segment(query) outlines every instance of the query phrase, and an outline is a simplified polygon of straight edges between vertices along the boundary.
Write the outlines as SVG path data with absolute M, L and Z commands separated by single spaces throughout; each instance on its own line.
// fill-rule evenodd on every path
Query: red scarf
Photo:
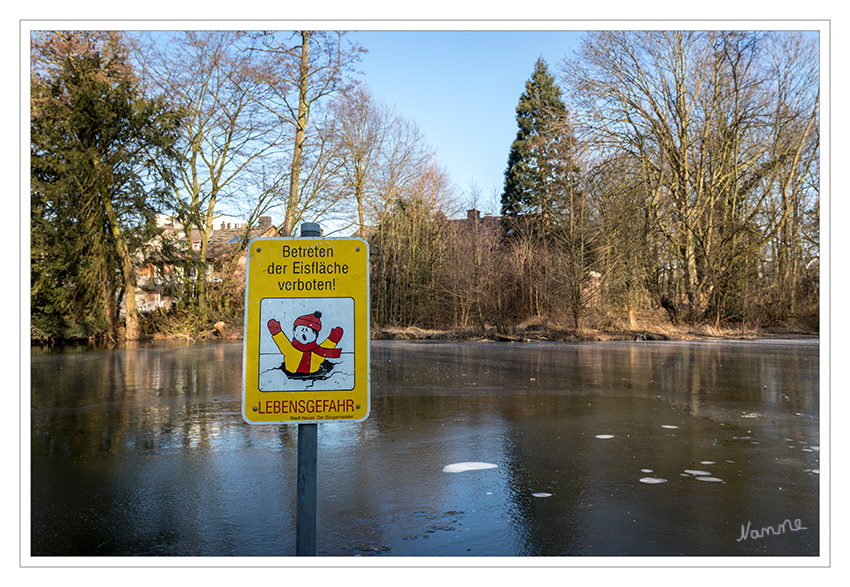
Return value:
M 315 342 L 305 344 L 293 339 L 292 344 L 294 348 L 304 353 L 296 372 L 307 374 L 310 372 L 311 353 L 315 353 L 320 356 L 327 358 L 340 358 L 341 349 L 337 348 L 327 348 L 321 347 Z

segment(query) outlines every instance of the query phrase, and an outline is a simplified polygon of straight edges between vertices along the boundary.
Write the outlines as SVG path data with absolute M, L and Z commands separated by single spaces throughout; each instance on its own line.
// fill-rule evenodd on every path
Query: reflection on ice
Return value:
M 691 475 L 698 476 L 706 475 L 710 475 L 710 472 L 698 470 L 685 470 L 684 472 Z
M 480 462 L 463 462 L 446 465 L 443 469 L 443 472 L 452 473 L 457 473 L 472 470 L 479 470 L 497 468 L 496 464 Z
M 327 556 L 462 557 L 628 557 L 817 556 L 829 547 L 819 540 L 819 420 L 792 416 L 796 409 L 818 413 L 817 342 L 791 354 L 767 345 L 735 343 L 584 344 L 530 343 L 508 348 L 476 343 L 371 342 L 372 413 L 362 424 L 327 423 L 319 436 L 320 554 Z M 246 427 L 239 416 L 242 346 L 214 344 L 184 348 L 105 351 L 33 355 L 29 437 L 32 512 L 25 521 L 32 536 L 31 556 L 156 556 L 277 557 L 295 554 L 294 506 L 297 431 L 290 426 Z M 809 530 L 738 542 L 740 524 L 778 524 L 787 517 L 802 519 Z M 775 383 L 793 392 L 790 405 L 760 386 Z M 760 421 L 740 419 L 740 407 L 769 414 Z M 463 373 L 478 386 L 464 386 L 445 374 Z M 681 465 L 701 465 L 703 476 L 684 473 Z M 59 387 L 56 374 L 74 376 Z M 666 487 L 639 489 L 634 483 Z M 466 456 L 487 462 L 455 461 Z

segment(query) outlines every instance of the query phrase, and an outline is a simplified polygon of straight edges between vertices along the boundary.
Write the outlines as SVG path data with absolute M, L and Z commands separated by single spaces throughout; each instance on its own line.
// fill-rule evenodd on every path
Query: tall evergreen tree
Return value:
M 541 57 L 536 62 L 534 71 L 521 96 L 515 112 L 519 129 L 510 149 L 502 199 L 502 214 L 508 216 L 537 215 L 544 224 L 550 224 L 553 216 L 560 213 L 562 194 L 564 171 L 562 167 L 565 160 L 560 153 L 569 140 L 564 134 L 566 114 L 566 108 L 561 98 L 561 91 L 548 71 L 546 63 Z
M 156 194 L 161 192 L 161 177 L 152 164 L 153 158 L 169 156 L 176 137 L 176 118 L 162 101 L 145 99 L 130 67 L 126 51 L 116 33 L 81 32 L 37 33 L 32 40 L 31 168 L 32 228 L 31 266 L 32 320 L 34 334 L 47 337 L 89 337 L 116 332 L 119 299 L 125 300 L 125 337 L 133 340 L 139 335 L 135 296 L 135 268 L 140 247 L 152 237 L 155 230 Z

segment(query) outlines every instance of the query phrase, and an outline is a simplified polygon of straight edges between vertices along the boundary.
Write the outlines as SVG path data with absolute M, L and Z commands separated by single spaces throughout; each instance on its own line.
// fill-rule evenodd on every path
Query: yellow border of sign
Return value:
M 253 239 L 249 244 L 246 260 L 243 371 L 242 416 L 248 424 L 317 423 L 333 421 L 361 422 L 368 417 L 370 410 L 369 347 L 369 245 L 363 239 L 266 237 Z M 264 299 L 301 299 L 305 298 L 352 298 L 354 302 L 354 387 L 345 390 L 299 391 L 260 391 L 259 386 L 261 319 L 261 304 Z

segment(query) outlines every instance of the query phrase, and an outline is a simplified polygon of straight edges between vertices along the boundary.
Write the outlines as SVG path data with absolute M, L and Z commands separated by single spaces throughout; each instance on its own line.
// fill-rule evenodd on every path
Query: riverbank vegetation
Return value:
M 578 51 L 551 67 L 540 58 L 524 88 L 517 88 L 517 138 L 506 146 L 505 188 L 489 205 L 475 183 L 455 187 L 415 124 L 373 95 L 354 69 L 364 48 L 346 41 L 343 32 L 245 33 L 215 31 L 133 34 L 73 31 L 32 35 L 32 151 L 31 332 L 34 340 L 239 337 L 242 329 L 245 246 L 257 234 L 293 235 L 298 222 L 314 221 L 346 227 L 370 243 L 371 316 L 374 338 L 486 338 L 508 340 L 770 335 L 778 332 L 817 333 L 819 322 L 820 73 L 817 40 L 792 31 L 601 31 L 586 34 Z M 245 225 L 216 246 L 217 220 L 222 205 L 239 211 Z M 273 208 L 284 212 L 280 227 L 261 223 Z

